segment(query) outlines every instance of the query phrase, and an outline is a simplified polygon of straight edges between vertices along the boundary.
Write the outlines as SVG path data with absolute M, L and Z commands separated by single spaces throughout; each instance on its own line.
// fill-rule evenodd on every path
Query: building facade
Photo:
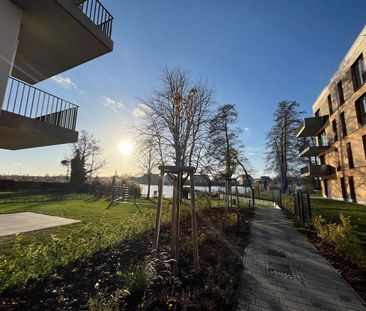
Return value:
M 111 36 L 113 17 L 98 0 L 0 0 L 0 149 L 14 150 L 76 142 L 78 138 L 78 133 L 76 129 L 78 106 L 57 96 L 44 91 L 33 85 L 44 80 L 112 51 L 113 43 Z
M 298 138 L 307 136 L 309 143 L 300 150 L 300 156 L 309 158 L 309 164 L 301 170 L 301 177 L 320 178 L 322 193 L 324 197 L 366 204 L 366 82 L 366 26 L 360 34 L 344 58 L 337 70 L 312 106 L 314 116 L 310 118 L 305 118 L 297 134 Z

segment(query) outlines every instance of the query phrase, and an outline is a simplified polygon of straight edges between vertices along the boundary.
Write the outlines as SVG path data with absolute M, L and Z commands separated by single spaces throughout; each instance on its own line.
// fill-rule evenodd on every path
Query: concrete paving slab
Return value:
M 80 222 L 79 220 L 70 219 L 56 216 L 52 216 L 38 213 L 28 212 L 20 212 L 18 213 L 0 214 L 0 237 L 12 235 L 23 232 L 27 232 L 59 226 L 64 225 Z
M 290 222 L 281 210 L 270 208 L 262 208 L 256 207 L 255 214 L 249 245 L 247 246 L 243 260 L 244 268 L 237 310 L 302 310 L 306 311 L 315 310 L 341 311 L 350 310 L 366 310 L 365 302 L 357 295 L 349 285 L 330 265 L 327 261 L 318 251 Z

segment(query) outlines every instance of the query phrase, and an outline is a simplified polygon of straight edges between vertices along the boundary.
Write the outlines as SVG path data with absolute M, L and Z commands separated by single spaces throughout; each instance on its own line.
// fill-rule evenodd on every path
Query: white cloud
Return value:
M 24 164 L 19 162 L 15 162 L 15 160 L 12 164 L 17 167 L 21 168 L 24 167 Z
M 145 113 L 142 109 L 138 108 L 134 108 L 136 109 L 133 109 L 132 114 L 136 117 L 138 118 L 144 116 L 145 114 Z
M 68 89 L 73 88 L 73 89 L 81 91 L 77 86 L 69 77 L 58 75 L 51 77 L 52 80 L 63 87 Z
M 146 113 L 147 109 L 148 111 L 149 109 L 146 105 L 142 104 L 139 104 L 138 107 L 134 108 L 132 112 L 132 113 L 136 118 L 143 117 Z
M 251 130 L 249 128 L 245 127 L 244 130 L 244 132 L 249 132 Z
M 105 96 L 104 95 L 102 105 L 106 107 L 111 108 L 113 110 L 115 110 L 123 107 L 123 105 L 122 103 L 115 100 L 109 97 Z
M 250 146 L 246 147 L 246 152 L 248 156 L 259 156 L 264 155 L 264 148 L 262 147 L 261 147 Z

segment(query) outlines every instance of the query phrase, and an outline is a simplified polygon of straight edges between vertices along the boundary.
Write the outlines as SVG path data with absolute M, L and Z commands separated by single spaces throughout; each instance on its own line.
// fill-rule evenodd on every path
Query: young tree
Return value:
M 193 166 L 198 167 L 202 158 L 204 148 L 209 134 L 207 128 L 210 115 L 210 107 L 213 100 L 212 89 L 204 82 L 200 80 L 192 82 L 188 72 L 178 67 L 171 69 L 165 69 L 163 76 L 162 83 L 159 89 L 155 90 L 150 97 L 142 100 L 142 105 L 145 107 L 143 116 L 144 126 L 138 130 L 142 136 L 149 137 L 156 152 L 159 156 L 160 163 L 165 165 L 188 166 Z
M 139 143 L 138 154 L 138 162 L 139 166 L 142 170 L 147 176 L 147 199 L 150 199 L 151 191 L 151 180 L 152 174 L 155 168 L 157 168 L 158 164 L 157 156 L 156 151 L 153 144 L 152 136 L 147 136 L 143 137 L 139 137 L 142 138 Z
M 62 166 L 66 167 L 66 179 L 69 180 L 69 176 L 71 161 L 67 159 L 65 159 L 60 162 Z
M 300 146 L 300 142 L 298 141 L 296 136 L 297 130 L 301 123 L 301 119 L 300 118 L 303 112 L 299 111 L 299 104 L 295 101 L 282 101 L 278 103 L 277 108 L 274 114 L 274 124 L 266 136 L 266 170 L 277 173 L 280 178 L 282 191 L 286 191 L 288 188 L 288 175 L 297 175 L 298 166 L 301 162 L 301 161 L 298 155 L 298 150 Z
M 235 172 L 237 165 L 236 156 L 238 153 L 240 148 L 240 144 L 238 136 L 239 130 L 231 128 L 237 122 L 238 114 L 234 105 L 229 104 L 218 107 L 215 116 L 210 121 L 210 125 L 209 129 L 210 135 L 210 143 L 207 155 L 210 162 L 209 166 L 216 176 L 217 177 L 226 181 L 230 179 Z
M 209 130 L 210 134 L 209 145 L 206 156 L 206 169 L 214 176 L 219 179 L 226 181 L 225 200 L 225 207 L 229 208 L 229 196 L 231 193 L 231 180 L 233 176 L 237 171 L 238 167 L 242 169 L 246 175 L 249 181 L 247 167 L 248 161 L 243 153 L 244 147 L 239 138 L 240 129 L 234 127 L 237 122 L 238 114 L 235 105 L 227 104 L 218 108 L 214 117 L 210 121 L 210 125 Z M 248 185 L 251 185 L 250 180 Z

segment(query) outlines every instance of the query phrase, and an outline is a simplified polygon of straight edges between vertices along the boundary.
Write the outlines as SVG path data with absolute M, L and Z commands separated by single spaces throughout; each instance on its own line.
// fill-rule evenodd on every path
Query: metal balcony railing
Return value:
M 73 0 L 73 1 L 91 21 L 96 25 L 111 39 L 112 29 L 113 17 L 103 5 L 97 0 Z
M 78 110 L 78 106 L 71 103 L 37 88 L 13 77 L 10 77 L 8 83 L 3 105 L 3 110 L 26 117 L 39 120 L 45 123 L 54 125 L 71 130 L 75 130 Z

